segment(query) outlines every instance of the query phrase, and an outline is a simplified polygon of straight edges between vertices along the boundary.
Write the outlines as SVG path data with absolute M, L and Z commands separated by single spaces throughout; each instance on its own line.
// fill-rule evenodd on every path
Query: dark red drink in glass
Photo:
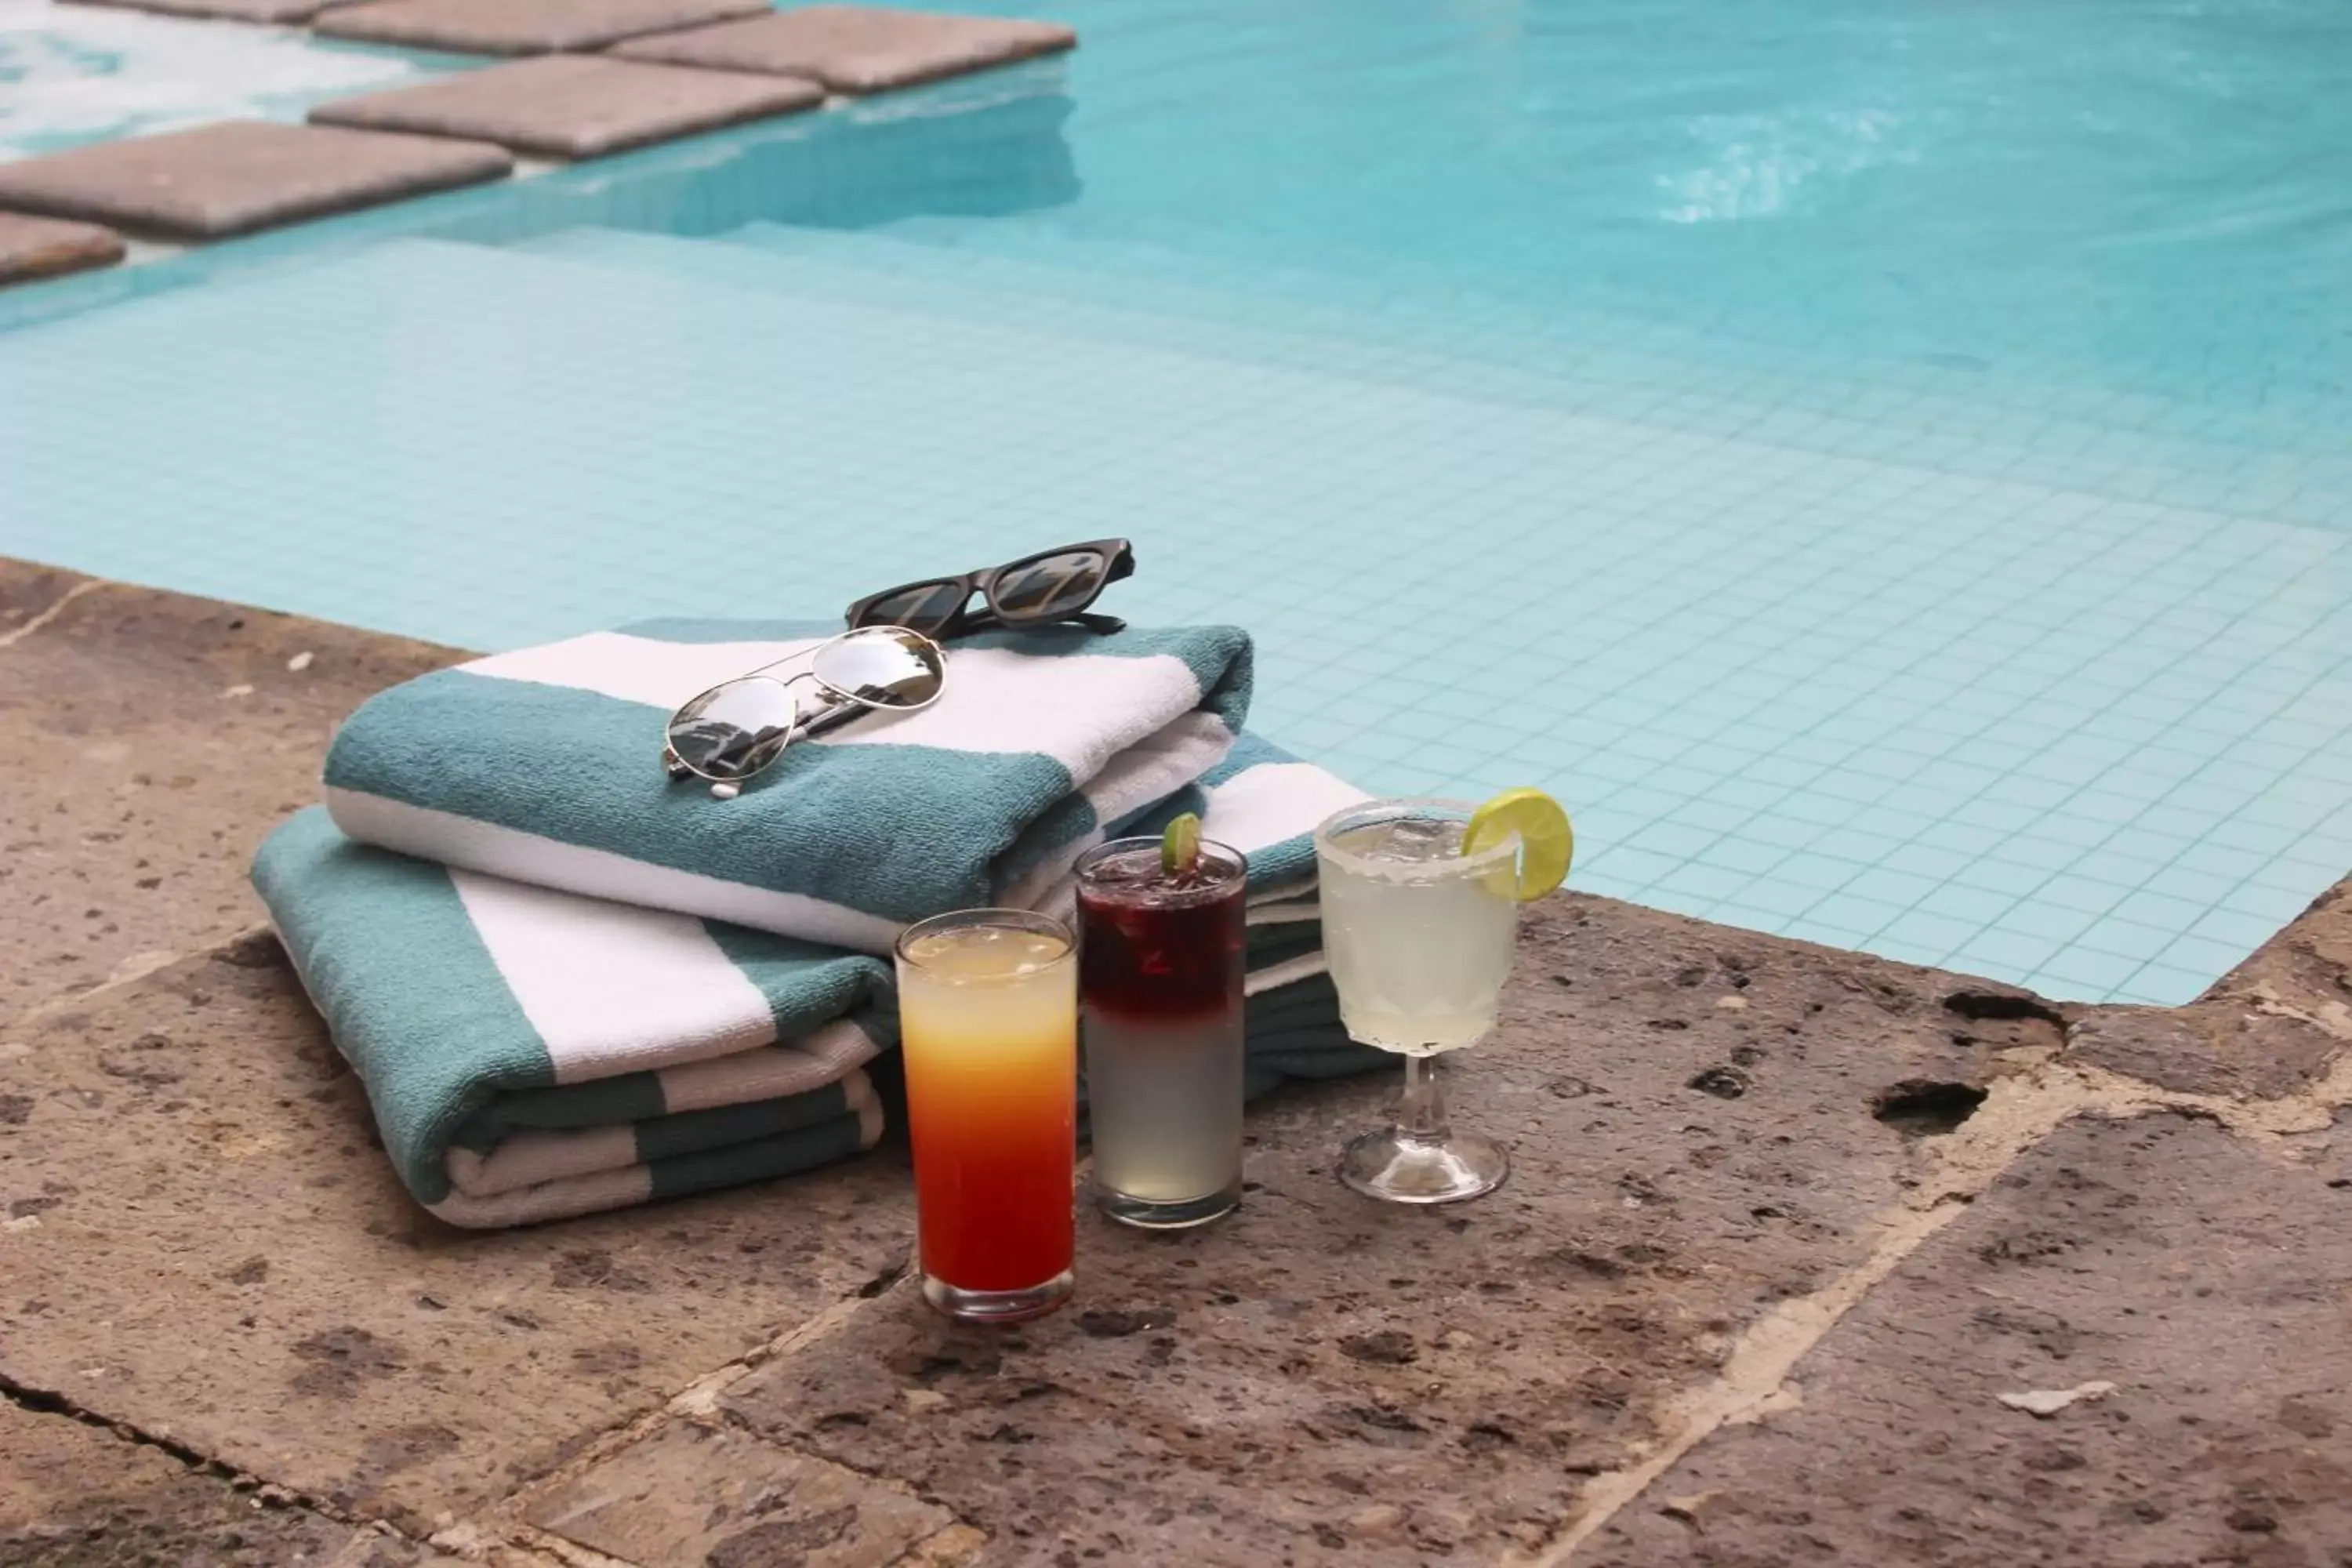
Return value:
M 1241 1194 L 1245 862 L 1238 851 L 1204 840 L 1194 870 L 1178 877 L 1162 871 L 1160 839 L 1130 837 L 1092 849 L 1077 862 L 1080 958 L 1079 999 L 1097 1200 L 1107 1215 L 1132 1225 L 1168 1228 L 1202 1224 L 1233 1210 Z

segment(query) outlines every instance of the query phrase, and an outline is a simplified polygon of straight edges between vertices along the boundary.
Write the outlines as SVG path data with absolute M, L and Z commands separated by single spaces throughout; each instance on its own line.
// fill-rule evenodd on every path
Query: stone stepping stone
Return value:
M 105 223 L 131 232 L 184 240 L 216 239 L 275 225 L 503 177 L 512 170 L 512 157 L 501 148 L 483 143 L 260 121 L 229 121 L 181 132 L 100 143 L 0 165 L 0 208 Z
M 490 67 L 430 83 L 319 105 L 310 112 L 315 123 L 473 138 L 549 158 L 584 159 L 748 121 L 814 108 L 824 100 L 824 90 L 814 82 L 787 78 L 684 68 L 578 55 L 559 55 Z
M 907 87 L 1071 48 L 1077 39 L 1070 28 L 1046 23 L 845 5 L 817 5 L 635 40 L 610 51 L 625 58 L 740 71 L 763 72 L 815 79 L 837 92 L 860 94 Z
M 373 0 L 369 3 L 336 8 L 319 18 L 314 30 L 323 35 L 461 53 L 525 55 L 597 48 L 638 36 L 767 12 L 770 0 Z
M 353 0 L 66 0 L 71 4 L 142 11 L 176 16 L 234 20 L 262 25 L 288 25 L 306 22 L 331 5 L 349 4 Z
M 120 235 L 93 225 L 0 212 L 0 286 L 115 265 L 123 258 L 127 249 Z

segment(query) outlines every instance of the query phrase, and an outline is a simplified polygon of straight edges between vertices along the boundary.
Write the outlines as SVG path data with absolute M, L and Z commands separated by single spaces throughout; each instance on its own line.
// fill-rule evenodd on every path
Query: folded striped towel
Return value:
M 862 1067 L 897 1038 L 887 961 L 678 915 L 528 887 L 352 843 L 316 807 L 296 814 L 263 844 L 253 878 L 308 993 L 365 1087 L 386 1151 L 407 1188 L 429 1211 L 460 1226 L 501 1226 L 581 1214 L 802 1170 L 870 1147 L 883 1132 L 883 1111 Z
M 457 868 L 631 904 L 716 919 L 851 950 L 885 953 L 903 924 L 943 910 L 996 904 L 1045 909 L 1065 895 L 1072 859 L 1088 844 L 1195 782 L 1228 753 L 1247 713 L 1253 660 L 1246 634 L 1224 626 L 1097 635 L 1075 627 L 985 635 L 952 645 L 940 700 L 916 712 L 872 714 L 791 748 L 731 802 L 665 776 L 660 763 L 668 713 L 708 687 L 818 646 L 832 629 L 803 623 L 667 620 L 478 659 L 401 684 L 367 701 L 342 727 L 327 758 L 326 805 L 347 837 Z
M 861 1068 L 897 1038 L 888 962 L 713 921 L 527 886 L 352 843 L 315 807 L 284 824 L 257 854 L 253 878 L 312 998 L 365 1086 L 390 1157 L 418 1202 L 455 1225 L 492 1227 L 550 1219 L 791 1173 L 869 1148 L 882 1130 L 882 1110 Z M 1248 1092 L 1256 1096 L 1288 1079 L 1353 1072 L 1385 1058 L 1346 1039 L 1322 964 L 1313 892 L 1312 824 L 1362 795 L 1320 769 L 1245 734 L 1217 764 L 1145 816 L 1141 826 L 1187 808 L 1202 813 L 1204 831 L 1249 855 Z

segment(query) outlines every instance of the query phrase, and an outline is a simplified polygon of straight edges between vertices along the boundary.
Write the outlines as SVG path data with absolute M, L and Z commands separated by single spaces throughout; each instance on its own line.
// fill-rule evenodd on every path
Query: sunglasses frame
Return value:
M 945 692 L 947 664 L 945 651 L 932 637 L 910 627 L 880 622 L 873 626 L 850 627 L 815 646 L 717 683 L 677 706 L 665 724 L 662 763 L 666 774 L 674 782 L 694 777 L 708 783 L 714 798 L 735 799 L 743 784 L 773 768 L 794 741 L 825 734 L 867 711 L 914 712 L 935 704 Z M 782 689 L 793 705 L 793 716 L 772 756 L 754 769 L 731 777 L 720 778 L 694 766 L 679 755 L 668 737 L 685 710 L 724 689 L 752 682 L 767 682 Z M 892 629 L 915 638 L 931 651 L 940 675 L 934 691 L 919 702 L 898 704 L 878 703 L 830 683 L 815 668 L 816 660 L 828 649 L 862 633 Z M 810 682 L 824 695 L 824 705 L 811 711 L 797 687 L 803 681 Z M 805 660 L 810 667 L 789 677 L 778 677 L 768 672 Z
M 1089 607 L 1110 584 L 1132 575 L 1136 563 L 1132 542 L 1120 537 L 1054 546 L 1030 553 L 1003 564 L 969 573 L 919 579 L 861 598 L 849 605 L 845 621 L 853 629 L 862 628 L 863 620 L 878 604 L 918 589 L 961 588 L 957 608 L 935 629 L 908 628 L 940 642 L 989 629 L 1016 629 L 1075 622 L 1102 635 L 1124 630 L 1126 623 L 1118 617 L 1091 613 Z M 996 604 L 996 584 L 1007 574 L 1055 555 L 1091 551 L 1107 558 L 1108 565 L 1093 592 L 1075 607 L 1053 616 L 1007 616 Z M 986 607 L 977 613 L 969 608 L 973 593 L 980 593 Z M 872 625 L 898 625 L 903 623 L 876 620 Z

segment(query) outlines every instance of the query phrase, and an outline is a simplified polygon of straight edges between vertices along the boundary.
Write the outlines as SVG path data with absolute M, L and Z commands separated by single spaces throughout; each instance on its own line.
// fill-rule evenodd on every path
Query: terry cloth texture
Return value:
M 329 760 L 329 813 L 310 809 L 283 826 L 256 858 L 255 880 L 312 997 L 366 1086 L 390 1154 L 420 1203 L 461 1226 L 522 1224 L 796 1171 L 872 1146 L 884 1113 L 861 1068 L 897 1038 L 887 947 L 902 924 L 947 909 L 995 901 L 1071 913 L 1070 862 L 1092 844 L 1196 810 L 1207 834 L 1249 859 L 1248 1091 L 1363 1069 L 1386 1058 L 1347 1039 L 1322 963 L 1312 827 L 1363 793 L 1238 728 L 1249 691 L 1248 640 L 1230 630 L 1006 635 L 952 647 L 947 696 L 925 713 L 862 718 L 842 733 L 803 743 L 731 803 L 666 779 L 657 762 L 667 712 L 702 689 L 821 644 L 815 627 L 666 622 L 472 662 L 383 692 L 348 722 Z M 722 909 L 831 936 L 831 946 L 717 918 Z
M 352 844 L 314 807 L 286 822 L 260 848 L 253 877 L 308 992 L 364 1085 L 387 1151 L 410 1192 L 436 1215 L 466 1226 L 506 1226 L 578 1214 L 797 1171 L 870 1147 L 883 1131 L 882 1110 L 861 1067 L 896 1037 L 887 963 L 702 920 L 534 889 Z
M 698 781 L 670 782 L 660 766 L 667 719 L 677 706 L 719 682 L 813 651 L 828 634 L 805 623 L 656 622 L 473 661 L 394 687 L 362 705 L 340 732 L 326 763 L 327 805 L 347 837 L 462 868 L 641 906 L 703 916 L 854 950 L 884 953 L 902 925 L 940 910 L 1002 903 L 1040 908 L 1054 898 L 1078 850 L 1197 780 L 1230 751 L 1249 703 L 1252 654 L 1244 633 L 1216 627 L 1095 635 L 1077 629 L 987 635 L 951 645 L 943 696 L 920 711 L 866 714 L 828 735 L 799 741 L 732 801 L 715 800 Z

